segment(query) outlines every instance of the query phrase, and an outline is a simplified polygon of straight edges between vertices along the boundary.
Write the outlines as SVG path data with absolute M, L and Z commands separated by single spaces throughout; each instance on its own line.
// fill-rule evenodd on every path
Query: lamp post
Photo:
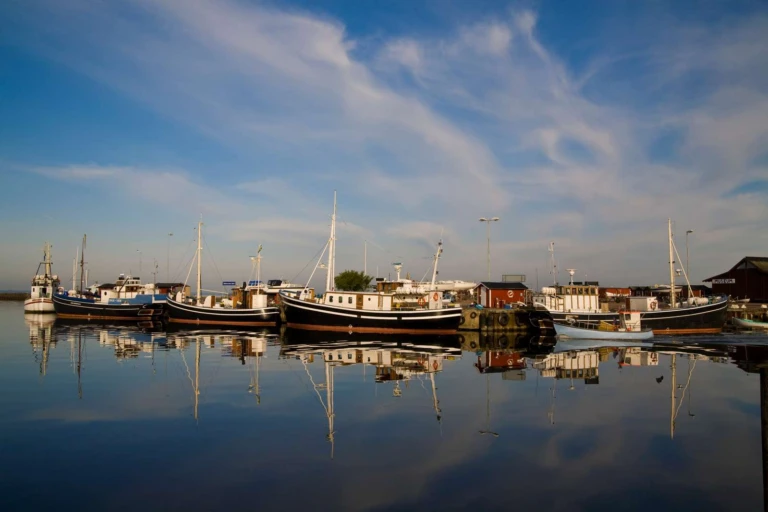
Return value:
M 170 258 L 170 239 L 173 235 L 173 233 L 168 233 L 167 238 L 167 280 L 170 284 L 170 262 L 169 264 Z
M 689 255 L 688 235 L 693 233 L 695 231 L 691 230 L 687 230 L 686 233 L 686 268 L 685 268 L 688 281 L 690 281 L 689 257 Z
M 489 218 L 481 217 L 478 221 L 486 222 L 487 226 L 487 267 L 488 279 L 490 282 L 491 276 L 491 268 L 490 245 L 490 223 L 495 221 L 499 221 L 501 219 L 498 217 L 493 217 Z

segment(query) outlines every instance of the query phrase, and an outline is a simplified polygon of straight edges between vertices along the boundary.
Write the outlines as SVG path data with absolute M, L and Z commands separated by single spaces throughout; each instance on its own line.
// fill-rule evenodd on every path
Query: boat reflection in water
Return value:
M 335 440 L 334 371 L 336 367 L 353 365 L 372 366 L 375 370 L 375 384 L 393 383 L 392 390 L 393 397 L 401 397 L 404 392 L 400 382 L 405 382 L 405 388 L 411 380 L 423 382 L 429 379 L 432 395 L 432 407 L 439 423 L 442 419 L 442 412 L 439 405 L 435 375 L 444 370 L 445 362 L 460 359 L 462 352 L 458 335 L 412 335 L 387 335 L 363 333 L 356 333 L 345 336 L 338 333 L 316 332 L 288 329 L 284 333 L 280 357 L 286 359 L 294 359 L 301 362 L 328 419 L 328 433 L 326 437 L 331 445 L 330 458 L 334 457 Z M 324 380 L 318 384 L 309 367 L 322 360 Z M 321 394 L 324 390 L 325 398 Z
M 56 344 L 56 339 L 53 334 L 54 324 L 56 318 L 54 314 L 36 313 L 27 313 L 24 317 L 25 323 L 29 329 L 29 339 L 33 352 L 35 361 L 39 364 L 39 371 L 41 375 L 45 375 L 47 371 L 49 352 Z

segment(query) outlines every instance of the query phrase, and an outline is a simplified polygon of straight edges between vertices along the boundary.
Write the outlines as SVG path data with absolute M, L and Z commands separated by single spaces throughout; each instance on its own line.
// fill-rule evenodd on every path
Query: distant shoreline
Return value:
M 25 292 L 0 292 L 0 301 L 23 301 L 30 298 L 30 294 Z

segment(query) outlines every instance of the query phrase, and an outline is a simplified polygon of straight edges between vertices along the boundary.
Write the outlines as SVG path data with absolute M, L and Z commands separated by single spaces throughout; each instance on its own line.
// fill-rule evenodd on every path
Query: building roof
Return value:
M 504 290 L 508 290 L 513 289 L 526 290 L 529 288 L 521 282 L 482 282 L 476 287 L 483 286 L 489 289 L 493 290 L 498 289 Z
M 723 273 L 703 280 L 703 282 L 708 282 L 726 276 L 735 270 L 746 269 L 751 269 L 759 271 L 761 273 L 768 274 L 768 257 L 752 257 L 748 256 L 743 258 L 728 271 Z

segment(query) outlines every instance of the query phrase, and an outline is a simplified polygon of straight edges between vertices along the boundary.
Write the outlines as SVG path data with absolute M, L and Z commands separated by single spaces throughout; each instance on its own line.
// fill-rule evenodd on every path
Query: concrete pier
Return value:
M 463 308 L 463 314 L 459 329 L 463 331 L 487 331 L 502 332 L 513 331 L 526 332 L 539 330 L 539 319 L 550 317 L 547 313 L 530 308 L 504 309 L 489 308 L 477 309 L 473 307 Z

